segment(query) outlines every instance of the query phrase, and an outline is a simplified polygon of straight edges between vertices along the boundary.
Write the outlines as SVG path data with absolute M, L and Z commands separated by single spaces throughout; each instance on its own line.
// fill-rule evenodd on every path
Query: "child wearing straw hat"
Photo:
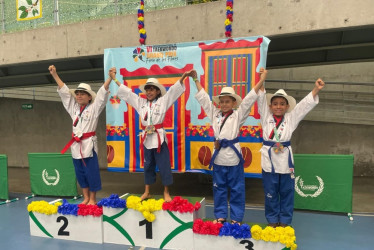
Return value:
M 167 144 L 167 140 L 165 131 L 163 127 L 163 123 L 166 112 L 180 96 L 184 93 L 185 89 L 183 82 L 186 77 L 191 73 L 186 71 L 177 82 L 166 91 L 165 87 L 155 78 L 149 78 L 144 85 L 138 87 L 146 96 L 146 98 L 141 98 L 125 85 L 120 83 L 116 78 L 116 69 L 112 67 L 110 75 L 113 80 L 119 87 L 117 96 L 132 106 L 138 113 L 141 120 L 143 131 L 141 136 L 144 152 L 144 170 L 145 190 L 140 200 L 143 200 L 151 197 L 150 192 L 150 185 L 156 182 L 156 164 L 159 170 L 162 182 L 164 186 L 164 201 L 169 202 L 172 200 L 169 192 L 169 187 L 173 182 L 173 178 L 171 170 L 170 154 Z
M 285 227 L 291 223 L 293 214 L 294 192 L 295 182 L 293 157 L 290 142 L 292 134 L 297 127 L 300 121 L 318 104 L 319 100 L 318 93 L 326 84 L 320 79 L 316 80 L 314 89 L 302 100 L 297 105 L 295 99 L 291 96 L 287 95 L 283 89 L 279 89 L 275 94 L 266 94 L 264 86 L 259 92 L 258 105 L 258 109 L 261 116 L 261 122 L 263 133 L 263 146 L 260 151 L 261 153 L 262 177 L 265 196 L 265 216 L 270 226 L 275 227 L 280 226 Z
M 196 71 L 192 71 L 192 76 L 195 82 L 198 92 L 195 97 L 198 101 L 211 121 L 213 127 L 215 140 L 214 145 L 214 151 L 209 168 L 213 167 L 213 190 L 215 223 L 225 223 L 228 216 L 228 207 L 227 203 L 228 197 L 228 191 L 230 188 L 230 216 L 232 224 L 240 224 L 244 217 L 245 203 L 245 188 L 244 169 L 243 165 L 244 161 L 242 156 L 238 138 L 240 127 L 243 125 L 249 114 L 252 106 L 257 99 L 257 93 L 262 85 L 266 78 L 267 72 L 264 68 L 261 68 L 259 73 L 261 74 L 260 80 L 246 96 L 243 100 L 237 95 L 232 87 L 224 87 L 219 95 L 212 97 L 213 101 L 221 108 L 217 108 L 211 101 L 209 95 L 205 92 L 198 79 Z
M 98 150 L 96 133 L 95 132 L 100 114 L 105 107 L 108 99 L 109 92 L 108 90 L 111 79 L 109 77 L 96 94 L 91 88 L 89 84 L 84 83 L 80 83 L 77 89 L 69 89 L 58 75 L 55 66 L 51 65 L 48 70 L 58 85 L 58 93 L 66 110 L 71 117 L 73 122 L 72 132 L 72 138 L 60 153 L 65 153 L 68 148 L 71 148 L 72 157 L 76 175 L 79 184 L 82 189 L 84 199 L 82 204 L 96 204 L 96 192 L 102 189 L 97 154 Z

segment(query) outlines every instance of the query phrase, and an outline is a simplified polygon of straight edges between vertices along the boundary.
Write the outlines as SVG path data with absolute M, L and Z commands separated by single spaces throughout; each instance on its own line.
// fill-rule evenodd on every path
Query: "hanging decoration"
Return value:
M 140 0 L 140 8 L 138 10 L 138 28 L 140 37 L 139 41 L 141 45 L 145 45 L 145 41 L 147 36 L 146 33 L 146 31 L 144 27 L 144 0 Z
M 232 36 L 232 27 L 231 23 L 233 22 L 233 0 L 227 0 L 226 3 L 226 14 L 225 27 L 226 31 L 225 32 L 225 36 L 229 38 Z

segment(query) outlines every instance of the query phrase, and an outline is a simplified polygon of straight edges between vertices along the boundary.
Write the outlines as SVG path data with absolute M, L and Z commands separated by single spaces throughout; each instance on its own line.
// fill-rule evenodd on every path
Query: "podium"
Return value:
M 28 207 L 31 236 L 47 237 L 68 240 L 96 243 L 111 243 L 132 246 L 138 246 L 165 249 L 201 250 L 218 249 L 254 249 L 259 250 L 272 249 L 276 250 L 287 249 L 296 249 L 294 230 L 290 227 L 273 229 L 269 227 L 263 228 L 258 225 L 249 226 L 249 225 L 214 224 L 210 221 L 205 219 L 205 198 L 197 197 L 189 197 L 185 199 L 176 196 L 172 202 L 166 203 L 161 199 L 149 199 L 141 202 L 139 197 L 132 195 L 126 194 L 120 197 L 116 194 L 103 199 L 96 205 L 86 205 L 70 204 L 65 201 L 63 203 L 54 201 L 49 203 L 42 201 L 31 202 Z

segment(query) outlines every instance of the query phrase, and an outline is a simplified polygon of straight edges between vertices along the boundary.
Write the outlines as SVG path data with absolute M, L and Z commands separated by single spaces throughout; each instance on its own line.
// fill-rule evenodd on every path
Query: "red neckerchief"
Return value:
M 274 120 L 276 123 L 276 128 L 278 129 L 282 122 L 283 122 L 284 118 L 284 116 L 278 117 L 277 118 L 274 114 L 273 116 Z M 273 139 L 274 137 L 274 129 L 273 129 L 269 137 L 269 139 Z

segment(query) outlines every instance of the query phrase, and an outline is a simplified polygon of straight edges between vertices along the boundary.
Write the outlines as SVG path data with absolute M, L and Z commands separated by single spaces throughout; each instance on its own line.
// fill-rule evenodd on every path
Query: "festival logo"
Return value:
M 167 62 L 176 61 L 178 60 L 177 53 L 177 45 L 175 44 L 167 44 L 169 45 L 164 45 L 146 46 L 146 51 L 139 47 L 133 50 L 133 58 L 135 62 L 139 62 L 139 60 L 148 63 L 152 63 Z
M 297 176 L 295 180 L 295 191 L 302 197 L 310 197 L 315 198 L 317 197 L 323 192 L 324 188 L 324 183 L 321 177 L 317 176 L 316 177 L 319 183 L 319 185 L 305 185 L 303 179 L 299 176 Z
M 56 174 L 54 177 L 53 175 L 51 176 L 49 175 L 46 169 L 45 168 L 42 172 L 42 178 L 45 184 L 49 186 L 51 186 L 49 185 L 55 186 L 59 183 L 60 177 L 59 171 L 55 169 L 54 169 Z
M 138 62 L 140 60 L 144 62 L 143 57 L 145 56 L 145 52 L 142 48 L 136 47 L 138 48 L 134 49 L 133 54 L 133 58 L 135 62 Z

